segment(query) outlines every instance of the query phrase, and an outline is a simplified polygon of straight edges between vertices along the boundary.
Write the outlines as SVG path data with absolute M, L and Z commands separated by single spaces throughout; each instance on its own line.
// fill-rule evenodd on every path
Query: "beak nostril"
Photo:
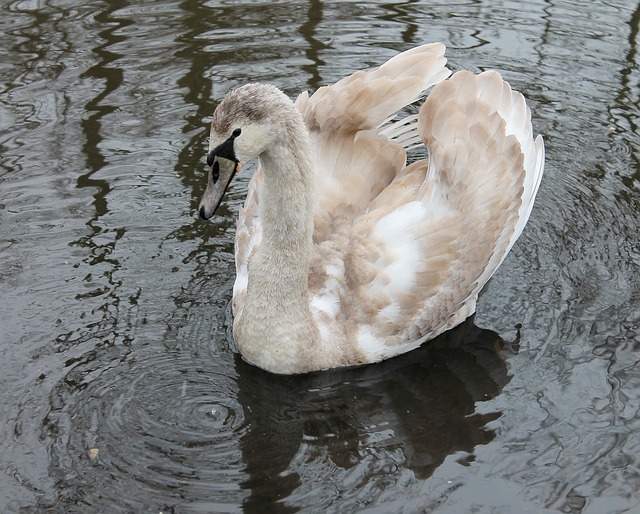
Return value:
M 220 175 L 220 166 L 218 161 L 217 161 L 213 164 L 212 171 L 212 178 L 215 184 L 218 180 Z

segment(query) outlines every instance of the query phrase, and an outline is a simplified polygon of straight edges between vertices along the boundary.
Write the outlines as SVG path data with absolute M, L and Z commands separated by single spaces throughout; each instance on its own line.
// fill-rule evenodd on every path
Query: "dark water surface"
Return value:
M 0 512 L 380 512 L 605 513 L 640 512 L 640 256 L 638 231 L 640 207 L 640 6 L 635 2 L 497 1 L 425 2 L 95 1 L 85 5 L 67 0 L 4 1 L 0 10 L 0 352 Z M 530 223 L 480 301 L 476 318 L 416 352 L 375 366 L 296 377 L 274 377 L 244 363 L 229 344 L 229 303 L 233 281 L 233 225 L 249 174 L 236 181 L 221 214 L 212 224 L 197 220 L 195 208 L 202 192 L 208 119 L 217 101 L 232 87 L 255 79 L 275 83 L 292 96 L 383 61 L 398 51 L 428 41 L 444 41 L 452 70 L 496 68 L 530 100 L 536 132 L 546 135 L 546 173 Z

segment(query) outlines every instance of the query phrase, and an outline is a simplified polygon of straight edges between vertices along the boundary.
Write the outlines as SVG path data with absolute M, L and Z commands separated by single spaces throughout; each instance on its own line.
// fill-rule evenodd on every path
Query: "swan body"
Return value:
M 271 372 L 289 374 L 376 362 L 411 350 L 462 322 L 475 311 L 478 293 L 495 272 L 523 230 L 532 208 L 545 165 L 543 137 L 533 138 L 530 112 L 522 95 L 512 90 L 496 71 L 476 75 L 463 70 L 449 77 L 442 43 L 423 45 L 398 55 L 376 69 L 358 72 L 312 94 L 302 93 L 295 103 L 274 86 L 253 83 L 230 91 L 213 114 L 208 159 L 210 178 L 198 211 L 205 220 L 213 216 L 232 177 L 243 164 L 258 158 L 259 166 L 249 185 L 247 197 L 238 219 L 235 244 L 237 276 L 233 292 L 234 340 L 245 360 Z M 390 118 L 434 85 L 418 114 L 391 123 Z M 429 157 L 407 165 L 407 148 L 425 144 Z

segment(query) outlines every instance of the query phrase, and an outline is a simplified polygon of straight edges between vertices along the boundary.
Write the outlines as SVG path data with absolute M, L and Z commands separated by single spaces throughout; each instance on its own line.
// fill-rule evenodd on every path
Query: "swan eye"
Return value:
M 241 134 L 241 130 L 240 128 L 236 128 L 233 132 L 232 135 L 234 138 L 239 136 Z

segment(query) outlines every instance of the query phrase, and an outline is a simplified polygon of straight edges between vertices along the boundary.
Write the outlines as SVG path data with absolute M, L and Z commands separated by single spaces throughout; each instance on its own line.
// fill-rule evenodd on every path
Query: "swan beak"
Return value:
M 208 173 L 207 187 L 199 205 L 199 214 L 202 219 L 207 220 L 213 216 L 218 208 L 227 189 L 233 177 L 240 167 L 238 162 L 217 155 L 214 156 L 212 165 Z

